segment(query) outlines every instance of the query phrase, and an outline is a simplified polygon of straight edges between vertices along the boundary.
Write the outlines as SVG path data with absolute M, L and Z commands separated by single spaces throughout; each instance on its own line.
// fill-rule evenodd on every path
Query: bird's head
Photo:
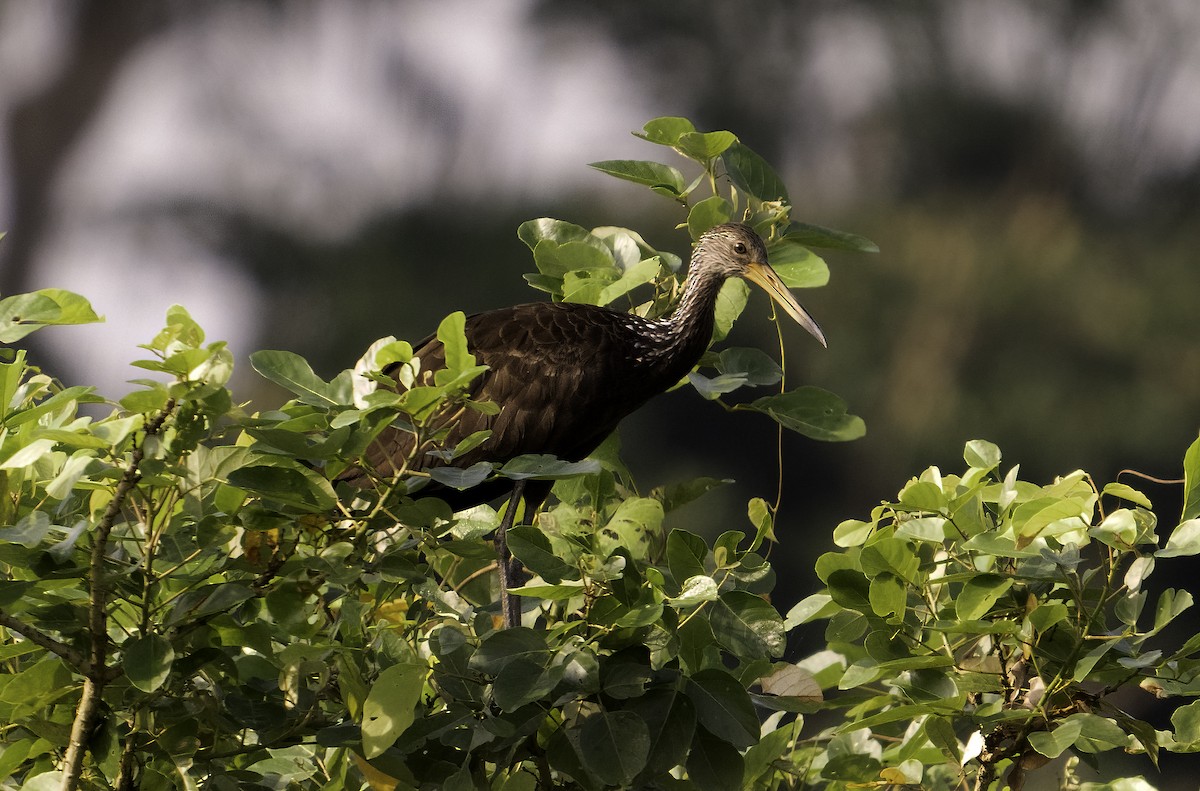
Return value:
M 761 238 L 750 226 L 740 223 L 728 223 L 713 227 L 704 233 L 698 241 L 692 260 L 692 270 L 710 270 L 724 279 L 730 277 L 742 277 L 762 287 L 780 307 L 824 346 L 828 346 L 824 334 L 813 318 L 798 302 L 768 262 L 766 246 Z

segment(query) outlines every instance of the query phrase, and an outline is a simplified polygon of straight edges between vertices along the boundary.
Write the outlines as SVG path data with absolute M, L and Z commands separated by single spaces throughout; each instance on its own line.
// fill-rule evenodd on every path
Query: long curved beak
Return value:
M 764 289 L 778 305 L 784 309 L 795 321 L 817 339 L 823 347 L 827 347 L 827 342 L 822 330 L 813 318 L 798 302 L 773 269 L 766 263 L 753 262 L 749 265 L 745 277 Z

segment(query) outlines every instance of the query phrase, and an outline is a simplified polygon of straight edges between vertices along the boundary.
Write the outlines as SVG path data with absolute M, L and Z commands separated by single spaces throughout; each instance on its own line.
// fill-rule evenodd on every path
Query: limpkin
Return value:
M 464 468 L 481 461 L 503 463 L 522 454 L 551 454 L 567 461 L 579 461 L 597 448 L 623 418 L 655 395 L 672 387 L 696 365 L 712 338 L 718 292 L 728 277 L 743 277 L 763 287 L 782 308 L 824 346 L 823 332 L 767 263 L 766 245 L 754 230 L 743 223 L 720 224 L 701 235 L 694 249 L 679 305 L 667 319 L 649 319 L 603 307 L 573 303 L 530 303 L 478 313 L 465 319 L 465 334 L 470 352 L 489 369 L 472 383 L 470 398 L 499 405 L 496 415 L 464 409 L 456 412 L 444 447 L 452 447 L 474 432 L 487 429 L 492 432 L 486 441 L 449 463 Z M 517 572 L 505 542 L 519 500 L 524 498 L 527 512 L 539 506 L 550 490 L 550 481 L 507 481 L 495 478 L 465 491 L 430 485 L 416 496 L 437 495 L 457 510 L 495 499 L 511 490 L 510 501 L 496 536 L 500 567 L 502 608 L 507 627 L 519 623 L 519 605 L 507 594 Z M 362 465 L 384 476 L 392 475 L 412 452 L 414 434 L 390 427 L 369 448 Z M 437 338 L 429 338 L 414 349 L 423 377 L 445 366 L 445 350 Z M 362 486 L 368 478 L 362 469 L 350 469 L 340 477 Z M 427 469 L 448 463 L 433 455 L 415 461 L 416 469 Z M 395 366 L 383 373 L 395 375 Z

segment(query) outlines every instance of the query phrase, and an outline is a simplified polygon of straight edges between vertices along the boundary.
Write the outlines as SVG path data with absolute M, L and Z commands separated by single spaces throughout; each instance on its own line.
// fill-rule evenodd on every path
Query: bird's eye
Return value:
M 746 245 L 741 242 L 735 243 L 734 249 L 735 253 L 740 255 L 744 255 L 747 251 Z

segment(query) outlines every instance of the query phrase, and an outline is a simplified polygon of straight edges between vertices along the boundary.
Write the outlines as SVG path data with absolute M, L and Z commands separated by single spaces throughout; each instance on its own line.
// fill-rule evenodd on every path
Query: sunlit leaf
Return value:
M 428 670 L 425 665 L 411 664 L 396 664 L 384 670 L 372 685 L 363 706 L 362 735 L 363 750 L 367 758 L 373 758 L 386 751 L 415 719 L 415 708 L 420 696 Z
M 74 325 L 104 321 L 94 311 L 88 301 L 80 295 L 62 289 L 48 288 L 29 293 L 19 294 L 0 299 L 0 343 L 12 343 L 43 327 L 51 325 Z

